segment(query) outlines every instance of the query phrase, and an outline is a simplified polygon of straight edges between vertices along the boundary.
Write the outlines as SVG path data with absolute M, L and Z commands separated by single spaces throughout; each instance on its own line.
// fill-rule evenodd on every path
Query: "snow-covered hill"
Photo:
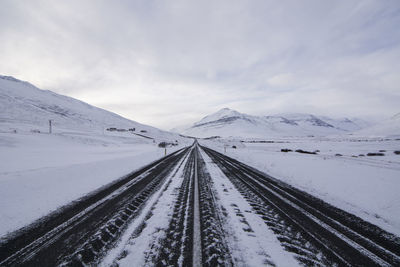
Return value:
M 389 137 L 391 136 L 400 137 L 400 112 L 389 119 L 377 124 L 370 127 L 368 127 L 359 131 L 355 132 L 356 135 L 367 136 L 382 136 Z
M 347 118 L 338 119 L 334 119 L 326 117 L 319 117 L 309 114 L 281 114 L 270 116 L 255 116 L 242 113 L 236 111 L 228 108 L 225 108 L 205 117 L 191 126 L 181 131 L 182 134 L 199 137 L 209 137 L 213 136 L 230 137 L 240 137 L 267 138 L 270 136 L 305 136 L 312 135 L 321 136 L 346 133 L 361 129 L 363 125 Z
M 178 135 L 164 131 L 126 119 L 116 114 L 93 106 L 73 98 L 62 95 L 46 90 L 42 90 L 27 82 L 21 81 L 9 76 L 0 76 L 0 130 L 6 131 L 10 129 L 39 129 L 42 131 L 47 131 L 49 120 L 52 120 L 53 127 L 55 131 L 59 131 L 72 130 L 76 131 L 101 133 L 105 129 L 113 127 L 123 129 L 135 128 L 135 133 L 157 138 L 176 139 Z

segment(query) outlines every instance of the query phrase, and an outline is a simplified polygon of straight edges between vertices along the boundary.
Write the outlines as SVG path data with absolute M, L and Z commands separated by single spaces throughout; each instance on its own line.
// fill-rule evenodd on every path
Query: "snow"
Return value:
M 22 127 L 24 130 L 28 129 L 33 130 L 37 129 L 43 132 L 48 132 L 48 121 L 51 120 L 56 131 L 66 131 L 70 130 L 79 131 L 101 133 L 107 128 L 114 127 L 124 129 L 135 128 L 135 132 L 146 131 L 145 135 L 161 137 L 165 139 L 174 140 L 179 137 L 178 134 L 174 134 L 124 118 L 116 114 L 93 106 L 73 98 L 62 95 L 46 90 L 42 90 L 29 83 L 7 76 L 0 76 L 0 123 L 3 123 L 3 130 L 6 125 L 10 128 L 18 130 Z
M 177 143 L 179 145 L 167 148 L 168 154 L 191 144 L 194 140 L 126 119 L 116 114 L 94 107 L 75 99 L 39 89 L 30 84 L 11 77 L 0 75 L 0 238 L 69 203 L 164 156 L 164 149 L 157 146 L 159 142 Z M 392 152 L 400 149 L 400 115 L 395 115 L 388 121 L 360 130 L 369 124 L 357 119 L 334 119 L 306 114 L 283 114 L 271 116 L 251 116 L 226 108 L 208 116 L 184 131 L 187 135 L 204 137 L 215 136 L 227 137 L 210 140 L 200 140 L 201 143 L 235 158 L 383 228 L 400 236 L 400 156 Z M 284 250 L 259 216 L 253 213 L 250 206 L 224 175 L 206 155 L 202 153 L 214 182 L 214 187 L 220 205 L 228 214 L 225 227 L 236 264 L 258 266 L 270 261 L 280 266 L 294 266 L 298 263 Z M 128 252 L 127 257 L 117 258 L 120 266 L 144 263 L 156 247 L 151 246 L 162 238 L 170 220 L 177 189 L 182 181 L 182 169 L 168 178 L 162 188 L 147 203 L 142 213 L 129 228 L 118 247 L 110 253 L 109 264 L 122 253 Z M 319 151 L 316 155 L 280 151 L 284 148 L 295 150 Z M 124 129 L 135 128 L 135 132 L 112 132 L 104 130 L 110 127 Z M 144 224 L 141 234 L 133 239 L 131 233 Z M 365 156 L 371 152 L 383 152 L 385 156 L 375 157 Z M 53 134 L 48 134 L 48 119 L 53 120 Z M 249 226 L 257 234 L 251 235 L 242 229 Z M 239 212 L 245 217 L 247 226 L 235 215 Z
M 199 191 L 198 185 L 197 160 L 197 155 L 195 155 L 194 176 L 194 199 L 193 210 L 194 208 L 193 215 L 193 253 L 193 258 L 192 260 L 194 267 L 199 267 L 202 262 L 202 255 L 201 228 L 200 222 L 201 218 L 200 214 Z
M 177 197 L 177 193 L 183 181 L 183 170 L 185 163 L 180 164 L 188 159 L 185 156 L 176 166 L 162 186 L 149 200 L 138 218 L 135 218 L 127 230 L 123 235 L 117 247 L 111 250 L 102 262 L 100 266 L 109 266 L 115 263 L 119 266 L 146 266 L 146 261 L 156 254 L 161 245 L 160 241 L 164 238 L 172 216 L 174 204 Z M 142 228 L 139 233 L 139 228 Z
M 393 153 L 395 149 L 400 151 L 400 141 L 395 139 L 359 139 L 350 139 L 338 138 L 334 139 L 326 138 L 299 138 L 295 139 L 276 139 L 274 143 L 242 143 L 235 141 L 224 140 L 212 141 L 200 141 L 200 143 L 224 153 L 224 146 L 228 146 L 226 154 L 288 183 L 317 197 L 321 198 L 331 204 L 354 214 L 395 234 L 400 236 L 400 196 L 398 192 L 400 185 L 400 156 Z M 302 154 L 295 152 L 281 153 L 282 147 L 294 150 L 299 149 L 310 151 L 320 150 L 317 155 Z M 366 154 L 370 152 L 377 152 L 385 149 L 384 156 L 379 157 L 357 156 L 361 154 Z M 236 145 L 238 149 L 233 149 L 231 145 Z M 334 156 L 339 153 L 343 156 Z
M 26 225 L 56 209 L 140 168 L 164 156 L 164 149 L 157 146 L 161 142 L 176 143 L 179 145 L 166 148 L 169 153 L 191 144 L 192 140 L 123 118 L 123 117 L 72 98 L 37 88 L 31 84 L 8 76 L 0 76 L 0 239 L 8 233 Z M 104 129 L 109 127 L 124 129 L 135 128 L 135 131 L 111 132 Z M 51 118 L 53 127 L 52 134 L 48 134 L 48 122 Z
M 234 110 L 227 108 L 223 108 L 217 112 L 207 116 L 202 119 L 198 122 L 193 125 L 198 125 L 206 123 L 211 122 L 222 119 L 230 117 L 239 116 L 239 118 L 242 114 Z
M 355 135 L 362 136 L 382 136 L 395 137 L 400 138 L 400 113 L 395 115 L 391 118 L 378 124 L 355 132 Z
M 219 200 L 220 210 L 224 210 L 226 214 L 224 227 L 227 234 L 226 237 L 235 266 L 300 266 L 291 254 L 283 249 L 275 235 L 264 222 L 260 216 L 255 213 L 253 209 L 219 168 L 203 151 L 202 156 L 206 163 L 207 169 L 213 179 L 214 189 Z
M 214 186 L 218 201 L 217 205 L 227 212 L 225 228 L 227 234 L 226 239 L 231 250 L 235 266 L 265 266 L 273 263 L 279 266 L 298 266 L 297 262 L 292 255 L 283 249 L 273 233 L 259 216 L 253 212 L 251 207 L 234 187 L 229 180 L 208 157 L 205 153 L 201 153 L 207 164 L 207 169 L 212 174 Z M 110 252 L 100 265 L 104 266 L 115 264 L 119 266 L 147 266 L 153 257 L 157 255 L 170 222 L 176 197 L 183 180 L 183 170 L 184 164 L 179 164 L 181 169 L 176 168 L 166 180 L 161 189 L 149 200 L 140 216 L 133 221 L 116 248 Z M 236 216 L 239 208 L 243 214 L 243 217 Z M 244 231 L 244 227 L 251 227 L 253 232 Z M 243 218 L 247 220 L 247 224 L 243 224 Z
M 207 116 L 198 122 L 194 123 L 192 127 L 180 130 L 183 134 L 191 136 L 202 137 L 209 137 L 213 136 L 230 137 L 265 138 L 271 136 L 308 136 L 310 135 L 323 136 L 335 134 L 345 134 L 354 131 L 359 130 L 366 125 L 358 119 L 357 123 L 347 118 L 334 119 L 327 117 L 318 117 L 314 115 L 298 113 L 281 114 L 270 116 L 255 116 L 242 113 L 226 108 Z M 175 131 L 180 131 L 176 127 Z
M 164 156 L 164 150 L 151 142 L 147 144 L 145 138 L 126 136 L 106 136 L 86 135 L 82 133 L 60 134 L 51 135 L 47 134 L 19 133 L 0 133 L 0 236 L 17 229 L 86 194 Z M 166 149 L 169 154 L 186 145 L 185 144 Z

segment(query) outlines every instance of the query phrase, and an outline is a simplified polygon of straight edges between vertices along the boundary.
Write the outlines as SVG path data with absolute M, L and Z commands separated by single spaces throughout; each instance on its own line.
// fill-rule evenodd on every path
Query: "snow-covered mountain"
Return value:
M 389 119 L 372 126 L 368 127 L 365 128 L 355 132 L 356 135 L 367 136 L 394 136 L 399 137 L 400 135 L 400 112 Z
M 281 114 L 270 116 L 255 116 L 242 113 L 236 111 L 228 108 L 224 108 L 215 113 L 207 116 L 180 132 L 186 135 L 200 137 L 220 136 L 223 137 L 242 137 L 265 138 L 272 136 L 304 136 L 313 135 L 320 136 L 336 134 L 341 134 L 360 130 L 363 126 L 353 120 L 346 118 L 338 119 L 334 119 L 326 117 L 319 117 L 309 114 Z
M 107 128 L 115 128 L 124 129 L 135 128 L 135 133 L 159 138 L 161 137 L 173 139 L 179 135 L 168 132 L 127 119 L 116 114 L 93 106 L 73 98 L 62 95 L 46 90 L 42 90 L 27 82 L 19 80 L 9 76 L 0 76 L 0 130 L 5 130 L 17 128 L 32 129 L 39 129 L 44 130 L 48 128 L 49 119 L 52 120 L 53 128 L 58 131 L 63 130 L 72 130 L 86 132 L 101 132 Z

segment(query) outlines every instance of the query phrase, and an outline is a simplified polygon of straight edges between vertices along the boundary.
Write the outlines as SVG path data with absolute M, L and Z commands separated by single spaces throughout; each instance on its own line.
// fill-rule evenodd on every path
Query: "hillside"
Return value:
M 359 131 L 355 132 L 356 135 L 367 136 L 374 136 L 395 137 L 400 137 L 400 112 L 389 119 L 377 124 L 370 127 L 368 127 Z
M 53 127 L 56 132 L 71 130 L 77 131 L 101 133 L 108 128 L 115 128 L 124 129 L 135 128 L 136 133 L 152 137 L 172 139 L 177 138 L 178 134 L 174 134 L 124 118 L 114 113 L 93 106 L 73 98 L 55 93 L 47 90 L 42 90 L 27 82 L 21 81 L 9 76 L 0 76 L 0 130 L 7 131 L 11 129 L 30 130 L 38 129 L 42 131 L 47 131 L 49 120 L 52 120 Z
M 224 108 L 215 113 L 207 116 L 185 129 L 181 130 L 181 133 L 186 135 L 200 137 L 220 136 L 223 137 L 242 137 L 265 138 L 272 136 L 307 136 L 311 135 L 320 136 L 349 133 L 356 130 L 360 130 L 363 126 L 362 124 L 346 118 L 338 119 L 334 119 L 326 117 L 320 117 L 309 114 L 281 114 L 270 116 L 255 116 L 242 113 L 232 110 L 228 108 Z

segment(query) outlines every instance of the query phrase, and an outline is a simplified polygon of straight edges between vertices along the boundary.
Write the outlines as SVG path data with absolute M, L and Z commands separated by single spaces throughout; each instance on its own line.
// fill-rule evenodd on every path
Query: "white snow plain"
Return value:
M 213 140 L 203 140 L 199 143 L 223 153 L 226 146 L 226 155 L 241 161 L 289 184 L 320 198 L 329 203 L 356 215 L 395 234 L 400 236 L 400 155 L 396 155 L 393 151 L 400 150 L 400 140 L 384 138 L 329 138 L 323 138 L 271 139 L 269 143 L 245 143 L 238 140 L 217 139 Z M 317 155 L 297 153 L 296 149 L 311 151 L 319 150 Z M 367 153 L 382 151 L 385 156 L 367 156 Z M 280 152 L 285 148 L 292 149 L 293 152 Z M 236 145 L 236 149 L 231 147 Z

